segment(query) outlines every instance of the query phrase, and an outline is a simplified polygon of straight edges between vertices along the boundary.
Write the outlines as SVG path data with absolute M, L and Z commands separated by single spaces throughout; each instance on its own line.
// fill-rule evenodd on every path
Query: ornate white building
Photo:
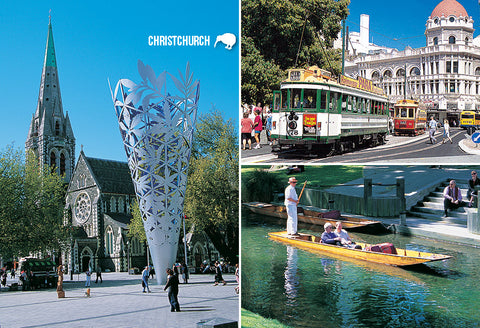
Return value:
M 405 97 L 421 100 L 426 103 L 430 112 L 440 119 L 456 119 L 462 110 L 480 110 L 480 53 L 479 40 L 474 39 L 473 19 L 468 14 L 463 6 L 455 0 L 443 0 L 435 8 L 427 20 L 425 33 L 426 39 L 426 47 L 415 49 L 408 47 L 403 51 L 395 51 L 388 53 L 369 54 L 357 57 L 353 61 L 345 64 L 345 71 L 347 75 L 364 77 L 373 80 L 374 84 L 384 89 L 392 104 Z

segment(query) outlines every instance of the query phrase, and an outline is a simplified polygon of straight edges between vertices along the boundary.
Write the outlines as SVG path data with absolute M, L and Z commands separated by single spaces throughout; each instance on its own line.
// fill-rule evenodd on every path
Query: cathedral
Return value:
M 62 250 L 62 261 L 67 271 L 76 273 L 84 272 L 88 269 L 95 270 L 99 267 L 104 271 L 126 271 L 130 268 L 143 268 L 147 263 L 147 246 L 136 238 L 127 237 L 128 225 L 132 218 L 130 206 L 135 198 L 135 191 L 130 175 L 128 164 L 124 162 L 87 157 L 82 149 L 75 166 L 75 138 L 68 114 L 64 115 L 59 83 L 51 20 L 49 20 L 47 42 L 37 107 L 32 119 L 25 145 L 26 151 L 32 150 L 38 158 L 41 167 L 51 167 L 64 178 L 67 185 L 64 222 L 72 227 L 72 236 L 68 249 Z M 200 267 L 203 261 L 211 262 L 219 259 L 220 255 L 204 232 L 192 232 L 187 233 L 188 265 L 192 271 Z M 177 256 L 178 262 L 183 262 L 185 257 L 184 242 L 180 241 Z

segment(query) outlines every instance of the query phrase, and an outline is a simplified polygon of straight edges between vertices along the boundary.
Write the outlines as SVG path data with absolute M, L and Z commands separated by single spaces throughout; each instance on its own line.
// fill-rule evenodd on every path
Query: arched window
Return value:
M 455 19 L 452 15 L 449 19 L 449 21 L 453 23 L 455 20 Z
M 468 45 L 469 40 L 467 36 L 465 39 L 465 45 Z
M 111 226 L 108 226 L 105 233 L 105 249 L 106 255 L 108 255 L 113 254 L 114 248 L 113 249 L 114 243 L 114 239 L 113 230 Z
M 56 166 L 56 156 L 55 152 L 52 151 L 50 155 L 50 165 L 52 168 L 53 170 Z
M 139 241 L 136 237 L 133 237 L 131 241 L 131 249 L 132 255 L 141 255 L 141 245 Z
M 60 158 L 60 175 L 64 175 L 65 174 L 66 166 L 66 159 L 64 153 L 61 153 Z
M 475 70 L 475 75 L 480 75 L 480 67 L 477 67 Z
M 433 40 L 433 45 L 438 45 L 438 37 L 434 37 Z
M 410 71 L 410 76 L 415 76 L 420 75 L 420 69 L 416 67 L 413 67 Z
M 123 199 L 121 196 L 118 200 L 118 210 L 117 212 L 123 213 L 124 211 L 124 204 Z
M 372 77 L 371 77 L 373 81 L 377 81 L 380 80 L 380 75 L 378 71 L 374 71 L 372 74 Z
M 112 196 L 110 200 L 110 211 L 116 213 L 117 211 L 116 206 L 116 202 L 115 197 Z
M 405 71 L 402 67 L 401 69 L 397 70 L 396 76 L 399 77 L 404 77 L 405 75 Z
M 57 137 L 60 133 L 60 125 L 59 121 L 56 121 L 55 124 L 55 135 L 57 135 Z
M 390 70 L 386 70 L 383 74 L 384 77 L 387 78 L 391 78 L 392 76 L 392 72 Z
M 449 39 L 449 44 L 455 44 L 456 42 L 456 38 L 454 36 L 450 36 Z

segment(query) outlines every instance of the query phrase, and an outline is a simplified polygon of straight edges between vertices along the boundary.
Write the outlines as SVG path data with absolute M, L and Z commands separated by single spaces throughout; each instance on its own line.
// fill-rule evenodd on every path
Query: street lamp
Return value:
M 127 245 L 127 271 L 129 275 L 130 273 L 130 244 L 128 238 L 126 243 Z

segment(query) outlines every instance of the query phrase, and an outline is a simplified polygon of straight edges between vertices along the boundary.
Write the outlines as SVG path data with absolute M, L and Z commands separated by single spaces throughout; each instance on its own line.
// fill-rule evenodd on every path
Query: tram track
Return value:
M 414 153 L 425 152 L 425 151 L 437 148 L 443 144 L 440 141 L 434 144 L 430 144 L 424 148 L 416 149 L 411 149 L 412 147 L 422 145 L 420 144 L 425 144 L 425 138 L 424 138 L 402 145 L 394 147 L 378 149 L 369 149 L 363 150 L 358 153 L 347 153 L 340 156 L 350 156 L 369 155 L 373 153 L 373 156 L 363 156 L 360 158 L 350 158 L 352 159 L 344 158 L 340 159 L 336 156 L 332 157 L 339 160 L 336 162 L 347 163 L 360 163 L 369 162 L 377 160 L 390 158 L 391 159 L 400 156 Z M 323 158 L 311 162 L 314 163 L 322 163 L 320 162 L 331 160 L 332 158 Z M 453 134 L 452 139 L 465 132 L 463 131 L 458 131 Z M 394 150 L 398 152 L 391 154 L 385 154 L 385 152 Z M 375 153 L 382 153 L 376 156 Z M 402 149 L 406 151 L 399 151 L 397 150 L 402 150 Z

